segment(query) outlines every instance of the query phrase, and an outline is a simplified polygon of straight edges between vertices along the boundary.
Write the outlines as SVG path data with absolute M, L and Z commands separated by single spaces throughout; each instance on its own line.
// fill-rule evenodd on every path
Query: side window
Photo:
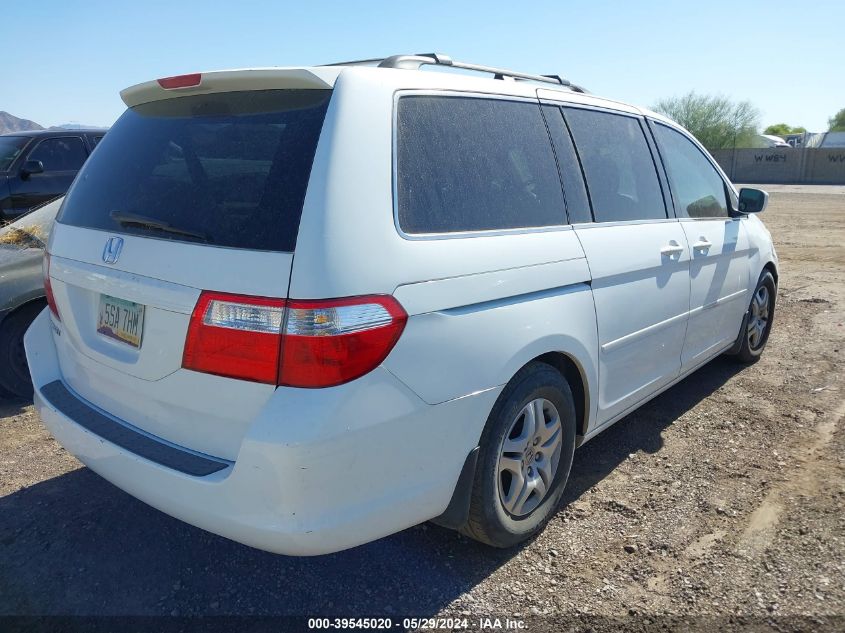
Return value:
M 640 122 L 637 118 L 586 109 L 566 108 L 565 113 L 584 171 L 596 221 L 601 222 L 668 218 L 653 158 Z
M 564 192 L 569 221 L 574 224 L 592 222 L 592 216 L 579 161 L 568 130 L 559 107 L 545 104 L 542 108 L 553 143 L 564 187 Z
M 400 97 L 397 108 L 397 200 L 399 225 L 404 232 L 411 234 L 442 233 L 566 225 L 564 200 L 552 150 L 540 110 L 536 104 L 495 99 L 419 95 Z
M 8 170 L 25 147 L 30 139 L 27 137 L 4 136 L 0 135 L 0 172 Z
M 78 137 L 60 137 L 58 138 L 49 138 L 42 141 L 29 153 L 28 160 L 38 160 L 42 162 L 45 171 L 75 171 L 80 169 L 87 157 L 82 139 Z
M 102 140 L 103 136 L 94 136 L 90 138 L 91 142 L 92 148 L 95 148 L 99 143 Z
M 702 218 L 723 218 L 728 216 L 726 191 L 724 181 L 712 165 L 696 146 L 682 134 L 664 125 L 657 123 L 654 128 L 675 201 L 679 217 Z

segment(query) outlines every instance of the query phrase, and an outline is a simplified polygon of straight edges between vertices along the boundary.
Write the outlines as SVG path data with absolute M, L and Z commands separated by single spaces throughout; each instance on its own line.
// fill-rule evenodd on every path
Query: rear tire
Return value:
M 481 437 L 479 457 L 474 479 L 468 521 L 461 531 L 469 537 L 495 547 L 506 548 L 527 540 L 542 529 L 556 510 L 570 472 L 575 447 L 576 419 L 574 400 L 568 383 L 555 368 L 540 362 L 532 362 L 517 373 L 504 389 L 493 408 Z
M 772 274 L 767 270 L 762 273 L 754 292 L 748 311 L 748 318 L 743 323 L 744 330 L 740 333 L 741 343 L 737 352 L 734 357 L 740 362 L 748 364 L 756 362 L 764 351 L 774 321 L 776 297 L 776 286 Z
M 6 317 L 0 324 L 0 387 L 14 396 L 30 400 L 34 394 L 23 345 L 23 337 L 32 322 L 45 306 L 44 302 L 38 301 L 23 306 Z

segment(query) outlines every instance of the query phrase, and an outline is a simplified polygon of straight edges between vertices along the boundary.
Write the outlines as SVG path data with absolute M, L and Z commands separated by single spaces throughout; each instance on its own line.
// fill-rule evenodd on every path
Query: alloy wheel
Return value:
M 562 428 L 559 412 L 552 402 L 541 397 L 530 402 L 518 413 L 502 443 L 497 466 L 498 489 L 502 505 L 509 514 L 516 517 L 526 516 L 539 506 L 550 490 L 558 468 L 561 450 Z
M 762 284 L 755 293 L 751 303 L 751 313 L 749 318 L 747 332 L 750 349 L 757 349 L 762 345 L 769 320 L 770 298 L 769 289 Z

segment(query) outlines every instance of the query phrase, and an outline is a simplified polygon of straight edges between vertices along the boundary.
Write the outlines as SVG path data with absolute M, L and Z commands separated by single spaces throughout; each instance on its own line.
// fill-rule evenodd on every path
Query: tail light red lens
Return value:
M 44 280 L 44 286 L 46 298 L 50 311 L 59 322 L 61 319 L 55 299 L 50 278 L 50 257 L 49 253 L 45 253 L 45 255 L 42 267 Z
M 307 388 L 328 387 L 351 381 L 371 371 L 384 360 L 399 338 L 408 317 L 398 302 L 390 296 L 370 296 L 328 300 L 293 301 L 210 292 L 203 292 L 192 314 L 183 357 L 183 368 L 257 382 Z
M 182 367 L 200 372 L 265 383 L 276 384 L 278 373 L 281 336 L 285 302 L 281 299 L 265 298 L 203 291 L 192 314 L 183 355 Z
M 398 340 L 405 326 L 407 315 L 398 302 L 390 296 L 371 296 L 342 299 L 310 301 L 288 301 L 279 380 L 280 385 L 315 388 L 337 385 L 353 380 L 371 371 L 383 361 Z

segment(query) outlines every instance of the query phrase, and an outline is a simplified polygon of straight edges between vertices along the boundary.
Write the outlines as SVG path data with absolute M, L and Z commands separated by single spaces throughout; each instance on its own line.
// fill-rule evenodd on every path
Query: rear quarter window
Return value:
M 324 90 L 270 90 L 234 92 L 183 97 L 143 104 L 127 110 L 103 138 L 71 188 L 58 221 L 63 224 L 175 240 L 204 242 L 217 246 L 274 251 L 293 251 L 311 168 L 331 92 Z
M 399 98 L 397 108 L 397 215 L 401 230 L 409 234 L 449 233 L 553 226 L 567 224 L 560 179 L 544 122 L 538 104 L 505 100 L 468 97 L 409 95 Z

